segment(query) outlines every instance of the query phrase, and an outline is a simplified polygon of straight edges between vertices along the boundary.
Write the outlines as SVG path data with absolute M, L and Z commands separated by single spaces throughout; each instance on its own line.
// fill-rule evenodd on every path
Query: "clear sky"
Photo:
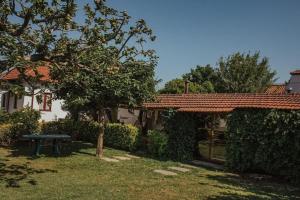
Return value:
M 235 52 L 251 52 L 260 51 L 261 55 L 269 58 L 271 68 L 277 70 L 278 82 L 283 82 L 289 79 L 289 72 L 296 69 L 300 69 L 300 0 L 107 0 L 108 4 L 121 10 L 125 10 L 136 19 L 141 18 L 145 19 L 157 36 L 157 41 L 150 47 L 156 50 L 160 58 L 156 72 L 157 78 L 163 79 L 164 82 L 177 77 L 186 72 L 197 65 L 203 65 L 210 64 L 215 66 L 218 60 L 222 56 L 227 56 Z

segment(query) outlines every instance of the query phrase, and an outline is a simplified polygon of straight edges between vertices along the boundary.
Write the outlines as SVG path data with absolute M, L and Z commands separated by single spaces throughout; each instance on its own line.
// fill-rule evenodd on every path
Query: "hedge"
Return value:
M 10 145 L 12 142 L 12 136 L 11 129 L 12 125 L 10 124 L 0 124 L 0 145 Z
M 184 161 L 188 160 L 192 160 L 195 149 L 196 141 L 197 121 L 198 117 L 195 114 L 191 113 L 178 112 L 171 110 L 164 112 L 163 116 L 165 123 L 165 130 L 169 137 L 168 144 L 168 152 L 170 158 L 174 160 Z
M 105 145 L 116 148 L 126 150 L 134 150 L 137 140 L 139 133 L 139 132 L 138 128 L 134 126 L 129 124 L 125 124 L 111 123 L 112 124 L 107 124 L 105 128 L 104 141 L 104 145 Z
M 147 146 L 148 148 L 148 152 L 153 156 L 160 158 L 167 158 L 168 154 L 168 136 L 165 132 L 157 130 L 149 130 L 147 135 L 148 137 L 148 142 Z
M 240 109 L 233 112 L 229 118 L 228 125 L 226 155 L 226 166 L 230 169 L 241 172 L 261 172 L 285 177 L 289 180 L 300 182 L 300 111 L 270 110 L 272 109 Z
M 58 121 L 48 122 L 42 125 L 42 134 L 67 134 L 71 135 L 74 140 L 79 140 L 93 143 L 97 142 L 99 131 L 99 127 L 98 123 L 90 121 L 83 121 L 63 120 Z M 113 123 L 112 124 L 108 123 L 105 128 L 104 141 L 104 145 L 125 150 L 133 150 L 136 144 L 139 131 L 138 128 L 131 125 L 125 125 L 121 124 Z
M 88 142 L 95 143 L 97 140 L 99 129 L 99 127 L 97 123 L 90 121 L 75 121 L 67 119 L 63 120 L 55 121 L 44 123 L 43 122 L 42 127 L 41 130 L 42 134 L 66 134 L 71 135 L 71 137 L 75 140 L 80 140 Z

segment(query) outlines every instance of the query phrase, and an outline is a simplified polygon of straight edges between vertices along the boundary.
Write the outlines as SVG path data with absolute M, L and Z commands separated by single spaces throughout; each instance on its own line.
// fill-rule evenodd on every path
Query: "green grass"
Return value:
M 52 157 L 47 154 L 35 159 L 27 156 L 30 154 L 29 147 L 5 148 L 0 148 L 0 199 L 6 200 L 15 199 L 90 199 L 116 199 L 120 200 L 125 199 L 161 199 L 165 200 L 174 199 L 263 199 L 295 199 L 300 198 L 300 191 L 296 188 L 289 185 L 271 182 L 248 180 L 234 174 L 202 168 L 194 169 L 186 173 L 178 173 L 178 175 L 173 177 L 166 177 L 153 172 L 154 169 L 167 169 L 168 166 L 178 166 L 180 163 L 169 161 L 161 161 L 145 157 L 115 163 L 111 163 L 97 160 L 94 155 L 95 149 L 91 144 L 73 143 L 71 149 L 67 150 L 71 153 L 58 157 Z M 110 149 L 105 149 L 105 156 L 122 155 L 126 154 L 127 152 Z

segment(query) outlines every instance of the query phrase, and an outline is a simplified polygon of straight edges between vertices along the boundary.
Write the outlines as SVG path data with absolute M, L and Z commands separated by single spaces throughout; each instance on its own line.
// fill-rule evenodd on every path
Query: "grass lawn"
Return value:
M 161 199 L 165 200 L 172 199 L 283 199 L 300 199 L 300 192 L 298 188 L 284 184 L 250 180 L 242 178 L 237 175 L 203 168 L 192 169 L 188 172 L 178 172 L 177 176 L 168 177 L 152 172 L 156 169 L 166 169 L 170 166 L 179 166 L 180 163 L 169 161 L 161 161 L 144 157 L 137 159 L 126 160 L 115 163 L 97 160 L 94 155 L 95 149 L 92 145 L 81 143 L 72 143 L 70 153 L 57 158 L 43 155 L 39 158 L 35 159 L 28 157 L 30 150 L 28 147 L 8 148 L 0 148 L 0 199 L 6 200 L 15 199 L 103 199 Z M 105 149 L 105 157 L 127 154 L 127 152 L 110 149 Z

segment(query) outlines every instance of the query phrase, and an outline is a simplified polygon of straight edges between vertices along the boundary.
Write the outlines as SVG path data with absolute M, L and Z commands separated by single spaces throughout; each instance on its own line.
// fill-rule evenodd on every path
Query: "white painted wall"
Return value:
M 60 119 L 62 119 L 66 117 L 68 113 L 67 111 L 62 110 L 63 100 L 53 100 L 52 102 L 51 111 L 41 111 L 41 121 L 54 121 Z M 14 95 L 10 95 L 8 112 L 11 113 L 27 106 L 30 107 L 31 107 L 32 101 L 32 96 L 24 96 L 18 99 L 17 102 L 17 107 L 15 110 L 14 105 Z M 40 110 L 40 106 L 38 102 L 36 96 L 38 95 L 35 95 L 33 99 L 33 109 L 38 110 Z M 0 104 L 1 106 L 2 95 L 4 94 L 0 93 Z M 25 90 L 28 91 L 28 87 L 26 86 L 25 85 Z M 39 90 L 35 90 L 35 93 L 37 93 L 41 90 L 37 89 Z M 45 92 L 50 92 L 49 90 L 45 90 Z

